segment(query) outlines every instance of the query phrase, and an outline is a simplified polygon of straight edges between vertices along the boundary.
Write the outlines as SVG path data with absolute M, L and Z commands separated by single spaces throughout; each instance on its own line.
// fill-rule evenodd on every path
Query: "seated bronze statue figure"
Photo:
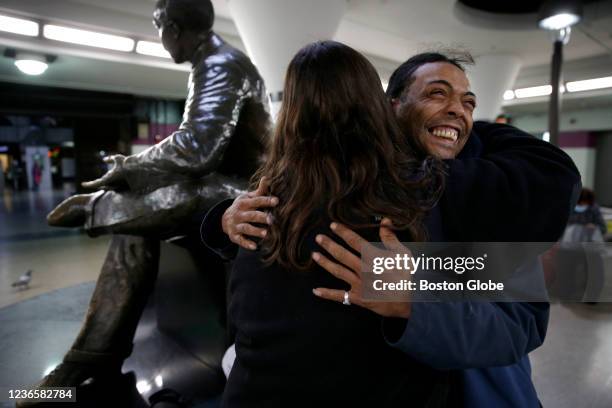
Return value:
M 234 197 L 245 190 L 249 178 L 259 166 L 270 129 L 269 104 L 263 80 L 247 56 L 226 43 L 212 31 L 214 11 L 209 0 L 159 0 L 154 11 L 154 22 L 162 42 L 176 63 L 191 62 L 192 66 L 183 120 L 178 130 L 159 143 L 138 154 L 129 156 L 117 155 L 104 158 L 110 169 L 100 178 L 82 185 L 87 188 L 98 189 L 96 193 L 72 196 L 60 204 L 48 216 L 49 225 L 65 227 L 83 227 L 90 235 L 113 234 L 109 250 L 100 273 L 81 331 L 59 366 L 42 380 L 39 387 L 77 387 L 87 380 L 95 380 L 119 374 L 123 362 L 131 353 L 133 336 L 145 303 L 154 285 L 157 273 L 160 240 L 182 234 L 182 230 L 194 214 L 204 212 L 220 200 Z M 22 402 L 17 407 L 33 406 L 37 404 Z

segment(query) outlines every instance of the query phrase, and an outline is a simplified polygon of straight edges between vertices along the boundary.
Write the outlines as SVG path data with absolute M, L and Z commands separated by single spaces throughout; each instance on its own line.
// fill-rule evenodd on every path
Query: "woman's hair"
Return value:
M 269 180 L 271 194 L 279 197 L 280 202 L 272 211 L 274 222 L 261 245 L 265 260 L 294 269 L 304 269 L 310 266 L 310 255 L 299 252 L 303 241 L 311 230 L 329 219 L 340 222 L 353 228 L 378 227 L 374 217 L 389 217 L 396 228 L 408 230 L 413 240 L 424 240 L 425 232 L 421 222 L 424 213 L 435 204 L 443 187 L 442 163 L 419 151 L 411 136 L 402 134 L 398 126 L 390 104 L 386 98 L 377 72 L 364 56 L 346 45 L 333 41 L 322 41 L 307 45 L 294 56 L 287 69 L 282 104 L 266 162 L 253 177 L 254 184 L 264 176 Z

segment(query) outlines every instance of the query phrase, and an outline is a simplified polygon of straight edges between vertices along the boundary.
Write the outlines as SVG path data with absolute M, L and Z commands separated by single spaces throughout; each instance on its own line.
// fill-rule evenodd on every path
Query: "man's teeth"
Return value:
M 432 134 L 436 136 L 442 137 L 453 141 L 457 140 L 458 134 L 457 130 L 446 128 L 437 128 L 432 130 Z

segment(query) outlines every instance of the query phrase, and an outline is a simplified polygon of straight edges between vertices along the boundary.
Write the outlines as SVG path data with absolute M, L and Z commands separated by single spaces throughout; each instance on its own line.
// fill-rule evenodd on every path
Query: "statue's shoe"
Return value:
M 47 221 L 50 226 L 65 227 L 79 227 L 85 224 L 94 198 L 94 194 L 73 195 L 62 202 L 47 215 Z

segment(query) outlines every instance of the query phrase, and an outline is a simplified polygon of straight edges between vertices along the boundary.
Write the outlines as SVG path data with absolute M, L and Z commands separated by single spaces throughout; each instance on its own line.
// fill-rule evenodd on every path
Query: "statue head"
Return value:
M 153 23 L 158 30 L 159 36 L 164 47 L 170 54 L 176 63 L 180 63 L 191 60 L 197 48 L 203 40 L 209 36 L 214 20 L 214 10 L 210 0 L 158 0 L 153 14 Z

